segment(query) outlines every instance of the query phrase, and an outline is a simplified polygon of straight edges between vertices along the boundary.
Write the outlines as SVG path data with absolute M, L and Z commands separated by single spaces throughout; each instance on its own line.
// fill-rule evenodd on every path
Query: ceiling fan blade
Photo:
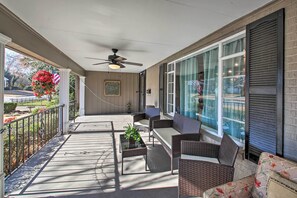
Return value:
M 87 59 L 98 60 L 108 61 L 109 60 L 98 58 L 88 57 L 84 57 Z
M 115 63 L 121 67 L 119 68 L 125 68 L 126 66 L 119 62 Z
M 108 62 L 104 62 L 92 64 L 95 65 L 100 65 L 110 63 L 109 60 Z
M 116 61 L 120 61 L 121 62 L 127 60 L 126 58 L 119 56 L 114 59 Z
M 144 65 L 140 63 L 128 62 L 124 61 L 121 63 L 126 64 L 137 66 L 142 66 Z

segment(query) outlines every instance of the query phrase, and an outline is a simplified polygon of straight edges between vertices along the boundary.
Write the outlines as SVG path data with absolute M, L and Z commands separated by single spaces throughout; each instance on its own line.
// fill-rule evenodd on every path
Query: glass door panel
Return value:
M 238 56 L 240 57 L 231 58 L 223 61 L 223 132 L 224 132 L 242 141 L 244 140 L 245 114 L 245 73 L 244 60 L 244 56 Z

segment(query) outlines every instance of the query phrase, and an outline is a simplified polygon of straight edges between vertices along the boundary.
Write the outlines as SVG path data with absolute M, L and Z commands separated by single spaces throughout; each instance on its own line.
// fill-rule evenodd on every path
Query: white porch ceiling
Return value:
M 109 71 L 107 64 L 95 66 L 91 64 L 101 62 L 96 60 L 87 59 L 84 57 L 90 57 L 107 59 L 108 55 L 112 54 L 111 48 L 119 48 L 118 54 L 127 58 L 127 61 L 143 63 L 143 67 L 127 65 L 125 69 L 116 70 L 122 72 L 139 72 L 153 65 L 174 53 L 186 47 L 236 19 L 247 14 L 271 1 L 272 0 L 82 0 L 28 0 L 24 1 L 14 0 L 0 0 L 0 2 L 13 12 L 49 41 L 86 70 L 90 71 Z

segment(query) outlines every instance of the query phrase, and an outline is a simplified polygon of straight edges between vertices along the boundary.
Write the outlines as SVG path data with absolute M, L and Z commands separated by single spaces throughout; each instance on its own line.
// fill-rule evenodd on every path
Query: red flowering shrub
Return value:
M 39 98 L 44 95 L 50 95 L 55 92 L 55 84 L 53 81 L 53 74 L 50 73 L 50 72 L 43 70 L 39 70 L 32 78 L 32 83 L 31 83 L 33 90 L 34 95 Z

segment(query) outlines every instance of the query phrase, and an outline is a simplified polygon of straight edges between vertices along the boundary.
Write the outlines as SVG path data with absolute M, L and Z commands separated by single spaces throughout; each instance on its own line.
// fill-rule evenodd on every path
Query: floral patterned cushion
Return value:
M 264 152 L 263 152 L 260 157 L 254 181 L 254 185 L 252 189 L 252 196 L 255 198 L 266 198 L 267 196 L 267 183 L 269 178 L 269 174 L 270 170 L 277 172 L 282 176 L 290 180 L 297 182 L 297 163 L 292 162 L 280 157 Z
M 253 186 L 254 182 L 255 175 L 251 175 L 240 180 L 233 182 L 228 182 L 228 183 L 208 190 L 204 192 L 203 197 L 206 198 L 247 198 L 251 197 L 251 190 Z

